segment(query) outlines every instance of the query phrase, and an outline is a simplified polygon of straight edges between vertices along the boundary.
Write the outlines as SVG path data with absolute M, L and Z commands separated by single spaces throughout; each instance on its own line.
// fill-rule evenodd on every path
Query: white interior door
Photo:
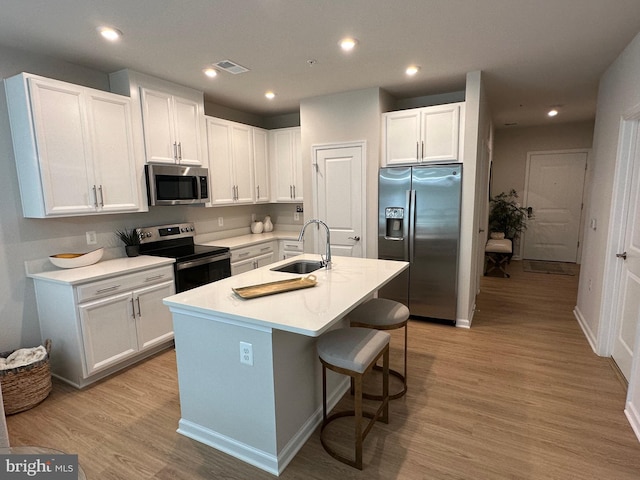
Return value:
M 615 318 L 616 323 L 615 336 L 612 356 L 618 366 L 625 377 L 630 380 L 632 362 L 637 329 L 640 318 L 640 195 L 640 140 L 635 147 L 635 158 L 632 163 L 633 167 L 631 186 L 629 193 L 628 212 L 625 225 L 624 247 L 620 254 L 619 260 L 624 263 L 622 265 Z
M 364 207 L 363 168 L 364 144 L 352 145 L 346 146 L 337 146 L 314 148 L 314 176 L 316 191 L 316 207 L 317 217 L 329 226 L 331 234 L 331 251 L 333 256 L 342 256 L 363 257 L 364 251 L 364 236 L 363 219 Z M 319 240 L 320 251 L 324 251 L 321 240 Z
M 588 151 L 567 151 L 565 152 L 549 152 L 529 153 L 527 161 L 527 176 L 525 201 L 527 207 L 532 209 L 533 217 L 529 220 L 527 229 L 523 236 L 524 249 L 523 258 L 548 261 L 577 262 L 582 208 L 582 200 Z

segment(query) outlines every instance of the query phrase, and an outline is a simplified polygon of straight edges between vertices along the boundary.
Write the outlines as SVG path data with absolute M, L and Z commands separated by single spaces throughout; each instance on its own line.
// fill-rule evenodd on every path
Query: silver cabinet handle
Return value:
M 166 275 L 162 274 L 159 274 L 157 275 L 145 278 L 145 282 L 147 282 L 157 280 L 162 278 Z
M 259 199 L 260 198 L 260 194 L 259 185 L 256 187 L 257 191 L 257 197 L 255 198 Z
M 136 297 L 136 301 L 138 308 L 138 316 L 141 317 L 141 310 L 139 297 Z
M 625 251 L 626 252 L 616 254 L 617 259 L 618 258 L 622 258 L 624 260 L 628 259 L 627 258 L 627 252 Z
M 103 207 L 104 207 L 104 196 L 103 187 L 101 184 L 98 189 L 100 194 L 100 206 Z
M 120 288 L 120 285 L 114 285 L 112 286 L 96 290 L 96 292 L 94 293 L 98 294 L 112 291 L 117 289 Z
M 240 258 L 250 255 L 249 254 L 251 253 L 249 252 L 244 252 L 246 253 L 242 253 L 237 256 Z
M 349 237 L 347 238 L 355 241 L 356 241 L 356 242 L 360 240 L 360 236 L 357 236 L 353 237 Z
M 179 142 L 177 146 L 178 146 L 178 157 L 179 161 L 182 161 L 182 151 L 181 142 Z
M 135 321 L 136 317 L 135 312 L 134 300 L 135 299 L 131 298 L 132 312 L 132 317 Z
M 293 185 L 293 197 L 295 200 L 296 196 L 296 187 L 297 186 Z
M 97 190 L 96 185 L 93 185 L 92 189 L 93 191 L 94 201 L 94 205 L 97 209 L 98 205 L 98 201 Z
M 177 161 L 178 161 L 177 146 L 177 142 L 174 142 L 173 145 L 174 160 Z
M 293 189 L 291 184 L 290 187 L 290 198 L 293 198 Z

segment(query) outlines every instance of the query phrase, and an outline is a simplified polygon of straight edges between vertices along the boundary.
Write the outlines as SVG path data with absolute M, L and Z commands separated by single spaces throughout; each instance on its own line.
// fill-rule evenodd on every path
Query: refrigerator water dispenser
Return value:
M 385 237 L 388 239 L 394 239 L 403 240 L 404 208 L 400 207 L 385 207 L 386 229 L 386 233 Z

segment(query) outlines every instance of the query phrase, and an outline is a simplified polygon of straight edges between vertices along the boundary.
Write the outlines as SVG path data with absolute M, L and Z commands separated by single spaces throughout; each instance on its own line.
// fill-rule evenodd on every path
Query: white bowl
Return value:
M 100 248 L 83 254 L 71 253 L 65 253 L 49 256 L 49 260 L 56 266 L 63 268 L 76 268 L 91 265 L 97 263 L 102 257 L 104 252 L 104 248 Z

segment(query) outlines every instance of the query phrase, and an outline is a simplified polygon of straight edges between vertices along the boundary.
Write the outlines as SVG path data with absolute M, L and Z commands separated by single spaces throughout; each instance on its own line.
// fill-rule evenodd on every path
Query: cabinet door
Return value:
M 87 375 L 115 364 L 135 354 L 138 350 L 138 345 L 136 329 L 136 321 L 133 308 L 133 296 L 128 292 L 100 300 L 80 305 L 79 309 Z
M 61 82 L 30 78 L 29 85 L 31 95 L 33 119 L 35 130 L 46 215 L 59 215 L 85 213 L 93 213 L 96 209 L 95 199 L 92 194 L 93 176 L 89 135 L 87 130 L 86 111 L 83 99 L 83 88 Z
M 253 191 L 253 177 L 252 166 L 253 160 L 252 156 L 253 152 L 251 127 L 241 124 L 232 124 L 231 128 L 232 144 L 232 168 L 234 176 L 236 191 L 235 203 L 252 203 L 254 198 Z
M 179 163 L 187 165 L 202 165 L 201 150 L 200 127 L 198 104 L 190 100 L 179 97 L 174 97 L 175 121 L 176 140 L 178 144 L 177 154 Z
M 269 180 L 268 145 L 267 131 L 255 128 L 253 130 L 253 156 L 254 178 L 255 202 L 269 202 L 270 197 Z
M 92 141 L 92 148 L 95 177 L 93 188 L 97 197 L 98 209 L 104 212 L 137 211 L 140 204 L 137 171 L 132 137 L 131 112 L 131 102 L 129 98 L 105 92 L 91 91 L 87 96 L 88 115 Z
M 137 333 L 138 347 L 140 351 L 147 349 L 173 338 L 173 328 L 172 315 L 168 307 L 162 303 L 162 299 L 175 293 L 174 281 L 170 281 L 136 290 L 133 293 L 134 306 L 136 311 L 137 321 Z
M 146 153 L 146 162 L 167 163 L 175 164 L 177 160 L 177 143 L 176 138 L 172 104 L 172 96 L 162 92 L 141 88 L 141 98 L 143 117 L 144 140 Z
M 271 165 L 273 169 L 273 192 L 276 201 L 283 202 L 289 202 L 294 201 L 294 195 L 293 191 L 294 183 L 294 174 L 293 170 L 294 158 L 294 129 L 283 129 L 270 132 L 270 147 L 272 154 L 270 160 Z
M 420 153 L 420 112 L 415 110 L 409 110 L 390 113 L 384 115 L 384 149 L 383 166 L 388 165 L 417 163 Z
M 255 257 L 255 262 L 256 268 L 257 268 L 274 263 L 275 259 L 275 255 L 274 251 L 269 253 L 265 254 Z
M 301 129 L 296 129 L 292 131 L 292 167 L 293 199 L 300 202 L 303 201 L 303 175 L 302 162 L 301 139 Z
M 209 157 L 209 161 L 212 204 L 229 204 L 233 203 L 234 195 L 234 186 L 232 164 L 231 127 L 230 122 L 213 118 L 207 118 L 206 122 L 207 130 L 207 137 Z
M 250 271 L 255 269 L 255 257 L 231 263 L 231 276 L 236 275 Z
M 435 107 L 429 107 L 422 110 L 421 117 L 421 133 L 422 139 L 421 162 L 442 161 L 458 161 L 459 129 L 460 106 L 455 104 Z

